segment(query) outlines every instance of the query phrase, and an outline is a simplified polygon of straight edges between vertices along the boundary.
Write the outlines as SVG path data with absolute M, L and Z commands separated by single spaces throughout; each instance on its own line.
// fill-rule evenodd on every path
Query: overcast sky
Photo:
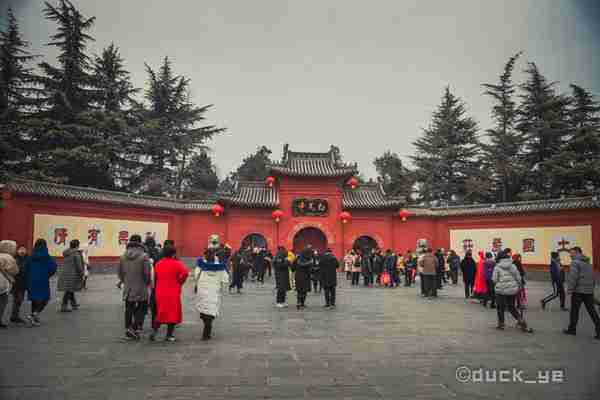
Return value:
M 490 102 L 482 94 L 481 82 L 496 82 L 507 58 L 522 49 L 525 55 L 517 68 L 522 71 L 527 60 L 536 62 L 548 79 L 559 81 L 562 89 L 567 91 L 569 83 L 577 83 L 600 95 L 600 1 L 596 0 L 452 0 L 355 1 L 351 0 L 211 0 L 73 0 L 85 15 L 98 17 L 92 34 L 97 40 L 88 47 L 92 53 L 98 53 L 112 41 L 119 47 L 137 87 L 145 86 L 144 61 L 157 68 L 166 54 L 171 58 L 176 72 L 190 78 L 193 96 L 198 105 L 215 104 L 208 116 L 209 122 L 226 127 L 228 132 L 210 143 L 219 174 L 223 176 L 239 165 L 243 157 L 263 143 L 273 150 L 275 158 L 280 158 L 283 144 L 288 142 L 293 150 L 326 151 L 331 143 L 340 146 L 345 161 L 357 161 L 365 177 L 375 177 L 373 159 L 388 149 L 398 153 L 406 162 L 413 151 L 412 143 L 428 123 L 446 85 L 465 101 L 471 114 L 484 130 L 490 126 Z M 52 63 L 54 51 L 45 45 L 56 26 L 42 18 L 43 0 L 1 0 L 3 17 L 10 2 L 18 16 L 24 36 L 30 41 L 34 52 L 43 55 Z

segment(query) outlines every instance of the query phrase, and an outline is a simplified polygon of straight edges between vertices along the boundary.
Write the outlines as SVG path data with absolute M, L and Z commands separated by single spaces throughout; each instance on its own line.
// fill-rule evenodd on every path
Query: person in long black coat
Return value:
M 337 259 L 332 253 L 331 249 L 327 249 L 324 254 L 320 258 L 320 275 L 321 285 L 324 289 L 325 303 L 326 301 L 325 307 L 335 307 L 336 297 L 337 275 L 337 270 L 339 267 L 339 263 Z
M 275 275 L 276 290 L 277 290 L 276 306 L 280 308 L 287 307 L 286 298 L 287 292 L 291 289 L 290 284 L 289 271 L 291 264 L 288 258 L 288 253 L 284 246 L 280 246 L 275 257 L 273 259 L 273 267 Z
M 320 285 L 321 280 L 320 277 L 320 256 L 317 251 L 313 251 L 313 256 L 314 262 L 311 271 L 312 290 L 313 290 L 315 294 L 321 292 L 322 285 Z M 310 292 L 310 287 L 309 290 Z
M 436 252 L 435 256 L 436 256 L 438 262 L 437 275 L 436 280 L 437 278 L 437 285 L 438 289 L 442 289 L 442 282 L 447 284 L 447 281 L 445 275 L 445 261 L 446 261 L 444 256 L 443 249 L 439 248 Z
M 371 257 L 372 269 L 373 273 L 371 277 L 371 284 L 376 283 L 381 285 L 381 276 L 383 272 L 383 258 L 381 254 L 381 249 L 373 249 Z
M 315 263 L 314 256 L 312 248 L 308 247 L 303 250 L 298 258 L 294 261 L 295 276 L 295 280 L 297 295 L 297 310 L 305 307 L 306 294 L 310 290 L 311 282 L 311 271 Z
M 367 287 L 372 286 L 373 278 L 373 271 L 372 258 L 370 253 L 368 249 L 363 249 L 361 255 L 361 273 L 363 277 L 364 286 Z
M 254 257 L 254 268 L 257 275 L 257 282 L 264 284 L 264 277 L 266 269 L 266 250 L 262 249 L 258 249 Z
M 231 257 L 231 282 L 229 288 L 230 292 L 233 288 L 237 288 L 237 293 L 241 293 L 241 289 L 243 288 L 243 279 L 245 263 L 245 258 L 244 250 L 240 249 Z
M 472 294 L 473 288 L 475 281 L 476 263 L 472 256 L 472 252 L 468 250 L 466 254 L 461 262 L 460 266 L 463 277 L 463 280 L 465 288 L 465 298 L 469 298 Z

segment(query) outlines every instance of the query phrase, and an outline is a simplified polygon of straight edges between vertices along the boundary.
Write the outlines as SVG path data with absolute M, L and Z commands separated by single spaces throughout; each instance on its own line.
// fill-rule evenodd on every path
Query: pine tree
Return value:
M 85 18 L 69 0 L 60 0 L 57 7 L 45 2 L 44 14 L 47 19 L 58 23 L 58 32 L 51 36 L 52 41 L 48 45 L 57 47 L 60 52 L 58 56 L 58 66 L 53 66 L 46 62 L 41 62 L 40 67 L 45 75 L 40 81 L 45 87 L 47 106 L 61 119 L 70 120 L 79 112 L 89 110 L 96 94 L 92 87 L 93 80 L 90 74 L 90 59 L 86 52 L 87 42 L 95 40 L 87 32 L 91 29 L 95 21 L 95 17 Z
M 208 154 L 205 152 L 193 156 L 188 166 L 187 166 L 185 182 L 185 197 L 198 197 L 208 192 L 214 192 L 217 188 L 219 184 L 219 180 L 216 172 L 216 168 Z
M 414 174 L 407 168 L 403 165 L 402 161 L 397 154 L 387 150 L 382 156 L 378 157 L 374 160 L 374 164 L 385 191 L 388 194 L 394 196 L 398 195 L 403 196 L 410 202 L 415 182 Z
M 524 142 L 523 134 L 515 129 L 518 115 L 517 105 L 514 99 L 515 87 L 512 81 L 512 75 L 516 62 L 522 53 L 517 53 L 508 60 L 497 84 L 482 84 L 487 89 L 484 93 L 494 99 L 494 105 L 492 109 L 492 117 L 495 123 L 494 128 L 486 130 L 489 144 L 482 143 L 483 152 L 482 161 L 491 172 L 489 176 L 493 183 L 492 190 L 495 194 L 495 200 L 502 202 L 509 202 L 516 201 L 522 185 L 522 178 L 526 171 L 522 163 L 521 154 Z
M 525 195 L 536 198 L 544 198 L 555 197 L 561 194 L 561 186 L 555 178 L 554 169 L 559 161 L 561 151 L 568 133 L 567 116 L 568 99 L 556 92 L 555 88 L 556 82 L 549 82 L 541 73 L 535 63 L 530 63 L 525 71 L 529 76 L 527 81 L 521 85 L 522 92 L 517 124 L 517 128 L 524 137 L 524 159 L 528 174 L 526 183 L 528 191 Z
M 112 188 L 114 183 L 106 166 L 111 162 L 105 158 L 105 152 L 98 151 L 97 146 L 102 139 L 102 134 L 96 123 L 96 119 L 90 113 L 93 109 L 98 97 L 91 72 L 90 59 L 85 51 L 88 42 L 94 40 L 87 32 L 91 29 L 95 21 L 94 17 L 86 18 L 69 0 L 60 0 L 56 7 L 46 1 L 44 12 L 46 18 L 57 23 L 57 33 L 51 36 L 50 46 L 58 47 L 58 65 L 54 66 L 44 61 L 39 66 L 43 73 L 38 81 L 42 86 L 42 110 L 27 124 L 27 133 L 29 140 L 27 146 L 30 151 L 30 174 L 37 178 L 58 180 L 76 185 Z
M 231 177 L 234 182 L 241 180 L 263 180 L 267 178 L 268 174 L 268 166 L 271 162 L 270 156 L 272 152 L 267 146 L 260 146 L 255 153 L 248 156 L 243 159 L 242 163 L 232 175 Z
M 559 156 L 555 157 L 556 162 L 552 164 L 555 179 L 567 194 L 583 195 L 593 193 L 600 190 L 600 104 L 588 90 L 576 85 L 571 85 L 572 93 L 569 101 L 567 122 L 569 130 L 569 134 L 564 147 Z
M 466 115 L 467 111 L 464 102 L 459 98 L 453 95 L 447 86 L 443 95 L 441 103 L 438 108 L 433 114 L 433 119 L 429 128 L 423 130 L 424 136 L 414 142 L 416 149 L 416 155 L 411 157 L 416 167 L 415 173 L 419 191 L 419 201 L 447 204 L 456 201 L 462 201 L 467 193 L 466 186 L 467 179 L 477 171 L 476 164 L 476 158 L 478 151 L 477 123 L 471 118 Z
M 92 78 L 97 94 L 94 105 L 96 109 L 92 114 L 96 128 L 101 136 L 99 141 L 94 146 L 96 152 L 103 154 L 107 164 L 106 168 L 113 181 L 112 188 L 129 189 L 141 166 L 140 159 L 140 147 L 136 141 L 133 133 L 136 127 L 136 121 L 131 112 L 131 106 L 134 101 L 132 97 L 137 91 L 132 85 L 129 72 L 125 69 L 124 61 L 115 45 L 112 43 L 103 50 L 100 56 L 95 56 L 92 67 L 93 73 Z
M 205 115 L 213 105 L 198 107 L 191 101 L 189 90 L 190 80 L 184 77 L 175 75 L 172 69 L 170 60 L 166 56 L 158 72 L 146 65 L 148 76 L 148 86 L 145 96 L 148 106 L 138 110 L 142 123 L 141 134 L 139 142 L 143 144 L 142 152 L 147 160 L 140 173 L 142 188 L 146 179 L 163 182 L 161 187 L 173 195 L 180 197 L 183 191 L 186 172 L 190 162 L 195 155 L 205 150 L 204 143 L 215 135 L 224 132 L 225 128 L 219 128 L 213 125 L 197 126 L 205 119 Z M 155 192 L 146 188 L 145 192 Z
M 5 31 L 0 31 L 0 155 L 0 176 L 11 173 L 22 172 L 26 156 L 24 138 L 24 133 L 21 128 L 21 121 L 25 118 L 35 104 L 35 88 L 33 84 L 35 77 L 29 64 L 37 57 L 28 52 L 29 42 L 25 41 L 20 32 L 18 22 L 11 8 L 9 8 L 7 14 L 7 27 Z

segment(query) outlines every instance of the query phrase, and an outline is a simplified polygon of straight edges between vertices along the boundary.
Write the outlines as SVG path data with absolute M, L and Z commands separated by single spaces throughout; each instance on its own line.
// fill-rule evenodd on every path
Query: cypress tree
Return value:
M 387 150 L 382 156 L 378 157 L 373 161 L 384 189 L 387 194 L 394 196 L 398 195 L 403 196 L 408 200 L 410 200 L 413 192 L 413 188 L 415 181 L 414 174 L 407 168 L 403 165 L 402 161 L 397 154 Z
M 105 157 L 105 152 L 98 151 L 97 145 L 102 139 L 102 133 L 91 113 L 94 109 L 99 93 L 94 86 L 90 59 L 86 52 L 87 43 L 94 40 L 88 33 L 94 24 L 95 17 L 85 17 L 69 0 L 60 0 L 56 7 L 46 1 L 44 12 L 46 18 L 57 23 L 57 33 L 51 36 L 51 41 L 48 45 L 57 47 L 59 51 L 56 67 L 44 61 L 39 66 L 44 74 L 38 79 L 42 87 L 42 109 L 28 125 L 29 149 L 31 153 L 31 173 L 34 177 L 57 180 L 77 185 L 109 188 L 113 187 L 112 177 L 106 167 L 109 162 Z
M 567 113 L 568 99 L 556 92 L 555 88 L 556 82 L 549 82 L 541 73 L 535 63 L 529 63 L 525 71 L 528 75 L 527 81 L 521 85 L 521 102 L 518 113 L 517 128 L 524 137 L 524 160 L 528 173 L 526 181 L 527 196 L 535 198 L 544 198 L 555 197 L 561 194 L 561 186 L 554 173 L 555 165 L 559 157 L 568 134 Z
M 453 94 L 447 86 L 444 92 L 441 103 L 433 114 L 433 119 L 429 127 L 423 130 L 423 136 L 414 142 L 417 154 L 411 157 L 416 167 L 415 174 L 419 192 L 419 200 L 439 204 L 446 204 L 457 201 L 463 201 L 467 193 L 467 180 L 478 173 L 476 158 L 478 154 L 479 145 L 477 131 L 477 124 L 472 118 L 467 116 L 467 111 L 464 102 Z
M 224 132 L 225 128 L 219 128 L 214 125 L 199 126 L 205 119 L 205 115 L 213 105 L 197 107 L 191 100 L 189 89 L 190 80 L 182 76 L 175 75 L 172 69 L 170 60 L 166 56 L 158 72 L 146 65 L 148 76 L 148 87 L 145 94 L 147 106 L 138 107 L 138 113 L 142 125 L 139 131 L 139 142 L 142 146 L 143 159 L 147 160 L 142 167 L 140 175 L 140 185 L 145 192 L 157 194 L 157 190 L 166 191 L 175 196 L 180 197 L 183 193 L 186 174 L 192 157 L 205 149 L 204 143 L 215 135 Z M 154 188 L 150 188 L 144 183 L 148 180 L 154 183 Z
M 112 186 L 116 189 L 129 189 L 140 168 L 139 155 L 140 151 L 134 135 L 136 121 L 131 112 L 131 106 L 134 101 L 132 97 L 137 91 L 132 85 L 129 72 L 125 69 L 124 61 L 115 45 L 111 43 L 100 55 L 95 56 L 92 67 L 92 78 L 96 92 L 94 105 L 96 110 L 90 114 L 100 135 L 99 141 L 93 146 L 96 152 L 102 154 L 106 163 L 105 167 L 112 179 Z
M 17 20 L 11 8 L 9 8 L 7 14 L 7 27 L 5 31 L 0 31 L 0 155 L 0 176 L 23 171 L 26 157 L 25 135 L 21 127 L 23 119 L 27 118 L 36 102 L 34 85 L 35 77 L 29 64 L 37 57 L 29 53 L 29 43 L 22 37 Z
M 563 149 L 552 165 L 556 180 L 566 193 L 580 195 L 590 194 L 600 190 L 600 104 L 588 90 L 576 85 L 570 85 L 572 92 L 569 101 L 567 121 L 569 132 Z
M 486 131 L 490 143 L 482 143 L 483 154 L 482 163 L 492 172 L 490 176 L 495 199 L 501 202 L 509 202 L 516 201 L 522 187 L 522 177 L 525 172 L 521 157 L 524 140 L 522 133 L 515 129 L 518 115 L 518 108 L 514 99 L 515 85 L 512 81 L 512 76 L 515 64 L 522 53 L 517 53 L 508 60 L 497 84 L 482 84 L 486 89 L 485 94 L 493 99 L 492 118 L 495 123 L 494 127 Z

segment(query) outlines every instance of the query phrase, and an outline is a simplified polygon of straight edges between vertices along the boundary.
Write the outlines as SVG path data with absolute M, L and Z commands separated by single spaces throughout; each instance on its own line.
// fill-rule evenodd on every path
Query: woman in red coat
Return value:
M 157 313 L 150 340 L 154 340 L 161 324 L 167 324 L 167 333 L 166 340 L 171 342 L 175 341 L 174 335 L 174 330 L 176 325 L 182 322 L 181 288 L 187 279 L 189 272 L 186 266 L 180 261 L 175 259 L 176 251 L 175 247 L 168 246 L 163 249 L 163 257 L 154 267 L 155 297 L 156 297 Z
M 475 297 L 479 297 L 483 304 L 483 299 L 485 299 L 487 295 L 488 291 L 486 279 L 486 275 L 484 265 L 484 252 L 479 250 L 479 259 L 477 263 L 476 271 L 476 275 L 474 289 L 474 293 Z

